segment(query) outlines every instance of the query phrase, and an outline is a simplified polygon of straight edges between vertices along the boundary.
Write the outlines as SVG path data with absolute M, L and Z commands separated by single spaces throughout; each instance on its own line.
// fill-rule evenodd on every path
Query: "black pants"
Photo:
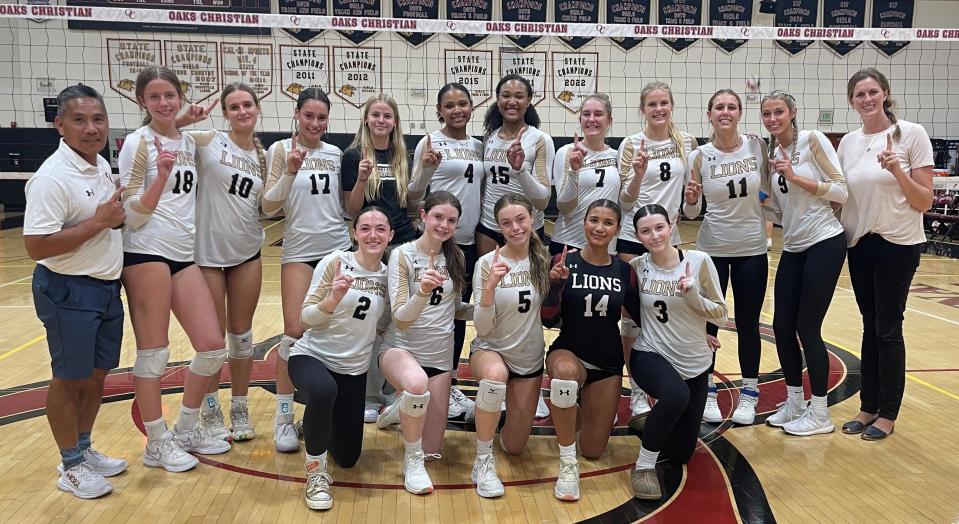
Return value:
M 783 251 L 777 271 L 775 283 L 775 311 L 773 323 L 778 354 L 787 386 L 802 386 L 802 369 L 804 352 L 812 393 L 816 396 L 826 396 L 829 367 L 829 359 L 821 333 L 822 323 L 831 302 L 846 253 L 846 241 L 844 232 L 822 241 L 801 252 L 791 252 Z M 802 352 L 797 339 L 802 342 Z
M 685 381 L 670 363 L 662 356 L 654 352 L 632 350 L 630 357 L 630 372 L 636 383 L 656 401 L 647 419 L 642 437 L 642 446 L 649 451 L 665 451 L 670 461 L 676 464 L 686 464 L 694 452 L 705 406 L 709 371 L 705 371 L 697 376 Z
M 878 234 L 871 233 L 861 237 L 856 246 L 848 249 L 849 271 L 857 303 L 863 319 L 863 335 L 861 349 L 861 372 L 862 376 L 861 411 L 868 413 L 878 413 L 880 417 L 892 420 L 897 418 L 905 388 L 905 349 L 902 326 L 908 293 L 912 279 L 919 264 L 921 244 L 908 246 L 893 244 Z
M 303 430 L 307 453 L 311 455 L 319 455 L 329 450 L 331 456 L 340 467 L 348 468 L 354 466 L 361 454 L 364 425 L 363 419 L 366 379 L 366 373 L 357 376 L 338 374 L 331 371 L 318 359 L 304 355 L 294 355 L 289 358 L 289 375 L 296 389 L 305 397 L 306 405 L 303 421 Z
M 475 264 L 477 260 L 477 248 L 475 244 L 469 245 L 459 245 L 465 255 L 466 285 L 462 297 L 463 301 L 468 303 L 471 297 L 472 289 L 472 280 Z M 451 385 L 455 386 L 457 382 L 455 375 L 455 371 L 458 367 L 465 342 L 466 326 L 466 321 L 460 320 L 454 320 L 454 355 L 453 366 L 454 374 L 451 380 Z
M 768 260 L 766 254 L 752 256 L 738 257 L 711 257 L 717 271 L 723 294 L 725 295 L 731 277 L 734 299 L 734 312 L 738 343 L 738 355 L 742 376 L 746 378 L 758 378 L 761 350 L 761 343 L 759 333 L 759 320 L 767 286 L 768 268 Z M 719 328 L 713 324 L 707 322 L 707 333 L 713 336 L 717 336 Z

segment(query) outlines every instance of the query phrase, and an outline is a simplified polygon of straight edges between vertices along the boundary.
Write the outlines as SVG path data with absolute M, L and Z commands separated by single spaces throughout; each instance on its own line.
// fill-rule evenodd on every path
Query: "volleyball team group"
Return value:
M 330 461 L 348 469 L 361 460 L 365 422 L 400 426 L 405 453 L 401 472 L 406 491 L 426 495 L 434 490 L 426 463 L 441 460 L 448 416 L 475 422 L 476 450 L 471 476 L 480 497 L 504 496 L 495 454 L 522 454 L 536 418 L 551 415 L 559 450 L 555 497 L 572 502 L 580 498 L 578 457 L 600 459 L 616 421 L 625 364 L 632 382 L 630 426 L 641 432 L 642 444 L 630 481 L 636 498 L 657 500 L 663 497 L 655 467 L 660 459 L 684 465 L 694 453 L 701 422 L 723 423 L 713 377 L 718 330 L 730 313 L 724 297 L 731 281 L 742 384 L 731 422 L 753 424 L 759 399 L 760 315 L 768 283 L 768 219 L 782 224 L 784 246 L 775 276 L 773 328 L 788 398 L 765 422 L 795 436 L 834 432 L 827 404 L 829 358 L 820 331 L 845 259 L 863 322 L 861 411 L 841 431 L 878 441 L 893 433 L 904 390 L 903 310 L 924 237 L 921 213 L 931 206 L 933 154 L 923 127 L 895 118 L 888 79 L 874 68 L 859 71 L 848 80 L 848 101 L 862 118 L 862 127 L 845 135 L 837 152 L 822 132 L 798 129 L 796 98 L 779 89 L 763 97 L 759 110 L 769 141 L 740 131 L 743 103 L 732 89 L 719 90 L 705 104 L 713 136 L 704 146 L 673 124 L 674 94 L 664 82 L 648 83 L 637 97 L 646 126 L 614 149 L 605 143 L 617 109 L 600 92 L 585 98 L 573 142 L 556 150 L 531 103 L 532 87 L 522 76 L 503 76 L 484 119 L 482 142 L 466 132 L 475 108 L 466 86 L 450 82 L 436 93 L 440 127 L 421 139 L 409 160 L 396 103 L 385 93 L 369 98 L 353 143 L 344 151 L 323 141 L 334 106 L 322 89 L 304 89 L 293 108 L 294 133 L 264 150 L 254 133 L 261 110 L 255 92 L 245 84 L 230 84 L 211 106 L 189 105 L 172 70 L 151 66 L 139 73 L 134 91 L 145 115 L 144 125 L 126 137 L 119 155 L 119 178 L 101 156 L 110 126 L 102 97 L 87 85 L 68 86 L 58 97 L 59 148 L 28 182 L 24 235 L 27 252 L 38 261 L 32 282 L 36 310 L 47 331 L 54 378 L 48 392 L 47 416 L 61 455 L 59 488 L 86 499 L 111 492 L 107 478 L 125 471 L 128 463 L 93 449 L 91 435 L 107 373 L 119 364 L 124 312 L 119 291 L 124 286 L 137 347 L 133 371 L 136 400 L 147 437 L 144 465 L 182 473 L 199 463 L 194 454 L 217 455 L 255 436 L 247 399 L 254 350 L 252 324 L 262 282 L 262 214 L 285 216 L 281 265 L 283 336 L 276 350 L 276 410 L 273 436 L 277 452 L 296 452 L 305 440 L 306 505 L 321 511 L 334 505 Z M 181 405 L 172 431 L 163 416 L 160 385 L 167 371 L 171 310 L 196 352 L 185 372 Z M 477 385 L 475 399 L 464 396 L 455 381 L 469 319 L 477 335 L 470 341 L 469 373 Z M 695 249 L 686 249 L 677 230 L 681 213 L 690 220 L 704 213 Z M 217 395 L 222 365 L 230 366 L 229 428 Z M 227 130 L 179 131 L 209 117 L 220 106 Z M 544 214 L 554 188 L 559 213 L 549 241 L 544 232 Z M 295 421 L 294 389 L 305 404 L 302 421 Z M 542 399 L 543 372 L 549 375 L 549 407 Z M 543 326 L 560 329 L 548 349 Z M 803 369 L 808 370 L 811 398 L 804 396 Z

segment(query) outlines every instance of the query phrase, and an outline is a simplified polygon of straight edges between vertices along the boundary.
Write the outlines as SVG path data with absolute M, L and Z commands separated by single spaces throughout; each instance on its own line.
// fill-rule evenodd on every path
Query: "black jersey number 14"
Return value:
M 593 317 L 594 311 L 601 317 L 606 317 L 607 315 L 609 295 L 602 295 L 597 302 L 593 305 L 593 296 L 592 293 L 585 295 L 585 301 L 586 303 L 584 317 Z

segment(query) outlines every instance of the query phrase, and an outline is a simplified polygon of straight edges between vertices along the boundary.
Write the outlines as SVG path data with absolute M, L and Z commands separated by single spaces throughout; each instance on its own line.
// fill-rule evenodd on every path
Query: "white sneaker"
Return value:
M 274 435 L 274 439 L 276 450 L 280 452 L 287 453 L 296 452 L 299 447 L 299 439 L 295 428 L 293 422 L 275 423 Z
M 327 510 L 333 507 L 333 501 L 330 484 L 331 484 L 331 479 L 328 473 L 324 472 L 308 473 L 306 482 L 305 499 L 306 504 L 310 509 L 317 510 Z
M 767 425 L 775 427 L 781 427 L 800 418 L 806 412 L 807 408 L 805 402 L 797 404 L 787 399 L 787 401 L 777 404 L 778 409 L 777 412 L 767 417 L 766 421 Z
M 213 435 L 206 429 L 199 425 L 192 430 L 180 432 L 177 426 L 174 425 L 173 434 L 178 444 L 184 451 L 207 455 L 215 455 L 225 453 L 230 450 L 231 446 L 229 442 Z
M 724 418 L 718 405 L 717 394 L 707 394 L 707 399 L 702 419 L 704 422 L 716 424 L 723 422 Z
M 502 496 L 504 493 L 504 487 L 498 476 L 496 469 L 496 462 L 494 454 L 492 452 L 477 455 L 475 459 L 471 475 L 472 482 L 476 484 L 476 490 L 479 496 L 486 498 L 493 498 Z
M 60 490 L 73 493 L 76 496 L 83 499 L 92 499 L 102 496 L 111 492 L 113 488 L 112 484 L 85 462 L 82 462 L 61 473 L 57 485 Z
M 207 432 L 211 437 L 226 440 L 232 437 L 232 434 L 225 424 L 224 416 L 220 408 L 208 411 L 201 411 L 200 424 Z
M 304 422 L 302 418 L 294 423 L 294 427 L 296 431 L 297 436 L 299 440 L 303 440 L 304 438 L 304 432 L 303 428 Z
M 177 442 L 173 434 L 167 431 L 161 439 L 154 441 L 148 441 L 144 455 L 144 464 L 149 467 L 161 467 L 170 472 L 182 472 L 193 468 L 199 463 L 198 459 L 184 451 Z
M 90 447 L 83 452 L 85 462 L 97 473 L 105 477 L 111 477 L 119 474 L 125 471 L 128 467 L 128 463 L 125 459 L 109 457 Z
M 741 425 L 750 425 L 754 422 L 756 411 L 756 405 L 758 404 L 759 396 L 759 392 L 748 388 L 743 388 L 740 390 L 739 403 L 731 418 L 734 423 Z
M 460 389 L 452 385 L 450 393 L 449 407 L 448 414 L 448 418 L 455 418 L 468 412 L 472 409 L 475 409 L 475 405 L 474 401 L 468 398 Z
M 374 404 L 367 404 L 364 411 L 364 423 L 372 423 L 376 422 L 380 411 L 381 406 Z
M 249 418 L 248 405 L 245 403 L 241 403 L 231 407 L 230 413 L 231 415 L 231 430 L 233 440 L 238 441 L 250 440 L 255 438 L 255 429 Z
M 651 410 L 646 393 L 639 388 L 631 390 L 630 406 L 631 410 L 631 416 L 637 416 L 649 413 Z
M 386 407 L 383 411 L 379 413 L 376 419 L 376 424 L 378 428 L 383 429 L 395 424 L 400 424 L 400 417 L 399 400 Z
M 425 468 L 425 458 L 422 450 L 405 454 L 404 467 L 404 486 L 407 491 L 413 494 L 425 494 L 432 493 L 433 489 L 433 485 L 429 476 Z
M 830 433 L 834 431 L 835 427 L 829 415 L 828 410 L 824 413 L 818 413 L 810 407 L 797 419 L 782 426 L 783 430 L 789 434 L 799 436 L 806 436 Z
M 549 409 L 545 402 L 542 389 L 540 389 L 537 404 L 535 416 L 537 418 L 544 418 L 550 415 Z
M 579 473 L 577 460 L 573 456 L 570 460 L 560 457 L 560 469 L 554 490 L 555 497 L 560 500 L 571 501 L 576 501 L 580 499 L 579 482 Z

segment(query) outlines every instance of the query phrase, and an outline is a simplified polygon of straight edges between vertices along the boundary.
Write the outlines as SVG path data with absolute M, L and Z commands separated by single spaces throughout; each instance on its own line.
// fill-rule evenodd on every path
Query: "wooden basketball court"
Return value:
M 412 496 L 402 489 L 402 435 L 367 424 L 362 458 L 352 471 L 332 467 L 335 505 L 328 513 L 313 512 L 303 504 L 303 454 L 277 454 L 272 441 L 274 345 L 282 331 L 279 278 L 280 248 L 271 246 L 282 236 L 283 222 L 266 222 L 267 240 L 263 250 L 264 286 L 254 325 L 257 353 L 249 412 L 259 434 L 255 440 L 235 444 L 229 454 L 203 458 L 200 467 L 177 475 L 142 465 L 145 436 L 132 400 L 133 333 L 127 322 L 120 368 L 111 375 L 93 437 L 97 449 L 130 461 L 129 471 L 112 479 L 115 492 L 99 500 L 83 501 L 56 489 L 58 454 L 43 411 L 50 369 L 44 331 L 33 310 L 30 284 L 34 264 L 24 252 L 21 229 L 0 230 L 0 479 L 0 520 L 7 522 L 401 522 L 623 522 L 644 520 L 654 522 L 959 522 L 959 457 L 954 446 L 959 424 L 953 417 L 959 414 L 959 261 L 923 255 L 906 312 L 907 388 L 895 434 L 882 442 L 866 442 L 838 431 L 838 426 L 858 412 L 860 318 L 847 274 L 841 278 L 823 332 L 831 353 L 830 401 L 836 433 L 805 438 L 791 437 L 760 422 L 749 427 L 703 425 L 701 445 L 686 469 L 661 468 L 665 499 L 654 503 L 632 500 L 628 474 L 639 450 L 640 440 L 621 426 L 600 461 L 580 459 L 582 500 L 577 503 L 558 502 L 552 494 L 559 456 L 549 419 L 539 420 L 528 448 L 520 458 L 498 453 L 499 472 L 507 487 L 505 496 L 495 500 L 480 499 L 469 480 L 475 447 L 472 429 L 450 424 L 442 459 L 426 465 L 437 490 L 429 496 Z M 770 279 L 763 317 L 764 329 L 760 411 L 770 412 L 786 397 L 771 331 L 773 282 L 782 239 L 778 236 L 770 258 Z M 166 419 L 172 422 L 179 404 L 184 364 L 193 355 L 185 336 L 174 321 L 171 331 L 171 364 L 164 381 Z M 739 380 L 735 331 L 721 330 L 717 368 L 731 388 Z M 720 405 L 727 416 L 737 394 L 735 389 L 721 392 Z M 683 239 L 694 239 L 698 223 L 682 224 Z M 628 417 L 628 397 L 622 398 L 620 420 Z M 472 396 L 475 384 L 466 379 L 462 388 Z M 470 376 L 464 362 L 460 377 Z M 220 397 L 228 405 L 228 389 Z

